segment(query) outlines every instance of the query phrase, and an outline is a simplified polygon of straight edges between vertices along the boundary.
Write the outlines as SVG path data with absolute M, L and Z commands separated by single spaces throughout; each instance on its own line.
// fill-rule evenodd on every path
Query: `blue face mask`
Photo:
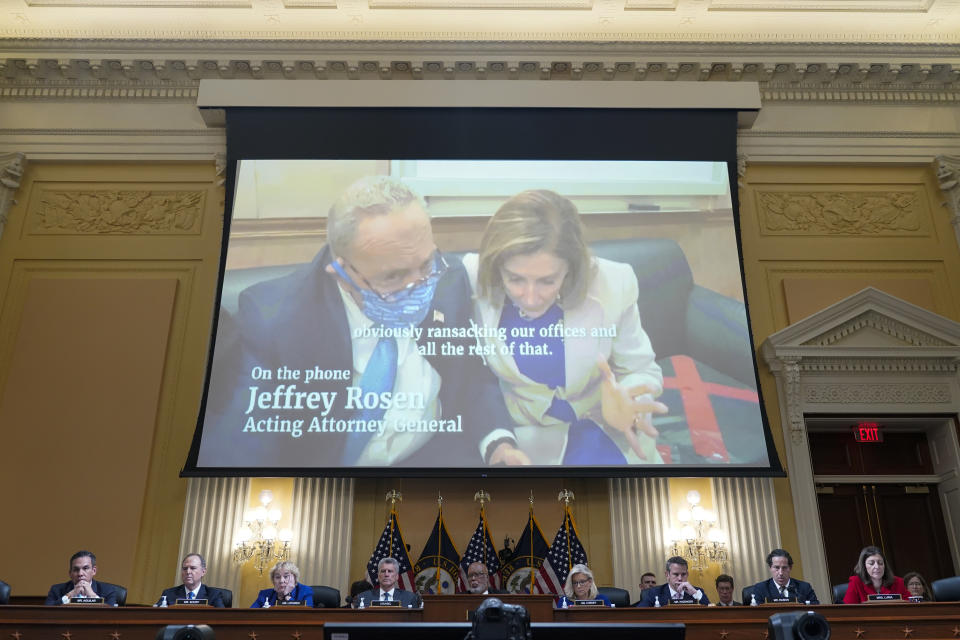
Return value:
M 357 290 L 362 298 L 362 312 L 373 322 L 388 328 L 399 328 L 418 325 L 427 317 L 441 273 L 435 273 L 416 285 L 398 292 L 397 299 L 388 301 L 380 297 L 377 293 L 357 285 L 335 259 L 331 264 L 336 273 Z

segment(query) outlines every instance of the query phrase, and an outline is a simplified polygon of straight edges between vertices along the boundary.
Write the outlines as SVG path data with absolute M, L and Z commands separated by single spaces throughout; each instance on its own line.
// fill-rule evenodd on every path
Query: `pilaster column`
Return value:
M 24 171 L 25 157 L 23 153 L 15 152 L 13 153 L 0 154 L 0 237 L 2 237 L 10 210 L 16 202 L 14 197 L 20 185 Z

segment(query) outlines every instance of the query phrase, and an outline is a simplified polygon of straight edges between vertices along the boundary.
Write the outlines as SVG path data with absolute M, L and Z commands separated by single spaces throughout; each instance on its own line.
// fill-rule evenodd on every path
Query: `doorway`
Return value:
M 846 584 L 863 546 L 874 545 L 882 549 L 897 575 L 918 570 L 929 582 L 956 574 L 939 492 L 940 477 L 935 472 L 926 430 L 901 424 L 884 432 L 883 442 L 862 444 L 855 441 L 852 426 L 856 421 L 849 418 L 809 421 L 809 439 L 828 574 L 831 585 Z

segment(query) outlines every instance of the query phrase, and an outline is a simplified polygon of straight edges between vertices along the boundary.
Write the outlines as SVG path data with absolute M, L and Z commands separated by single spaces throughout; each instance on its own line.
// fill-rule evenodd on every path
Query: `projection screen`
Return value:
M 320 475 L 437 475 L 464 474 L 699 475 L 780 473 L 758 388 L 741 268 L 735 178 L 735 110 L 374 108 L 265 109 L 227 109 L 228 145 L 227 202 L 220 287 L 204 398 L 185 474 Z

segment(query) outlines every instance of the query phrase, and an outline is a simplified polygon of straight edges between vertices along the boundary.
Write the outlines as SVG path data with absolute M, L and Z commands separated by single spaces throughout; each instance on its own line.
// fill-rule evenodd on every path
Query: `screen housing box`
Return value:
M 224 127 L 226 121 L 224 107 L 318 107 L 483 108 L 698 109 L 736 109 L 738 129 L 749 129 L 757 118 L 761 104 L 758 82 L 708 83 L 649 81 L 638 83 L 590 83 L 588 87 L 582 83 L 568 82 L 485 81 L 469 82 L 421 81 L 360 82 L 351 80 L 328 80 L 321 82 L 300 82 L 285 80 L 235 80 L 203 79 L 200 83 L 197 105 L 206 124 L 211 127 Z

